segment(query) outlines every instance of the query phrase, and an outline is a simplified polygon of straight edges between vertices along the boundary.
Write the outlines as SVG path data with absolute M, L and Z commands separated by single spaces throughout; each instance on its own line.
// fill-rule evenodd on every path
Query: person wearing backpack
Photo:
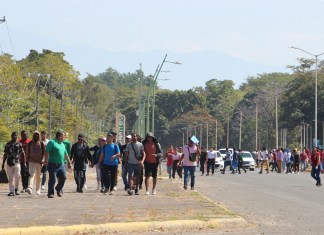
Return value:
M 29 163 L 29 174 L 30 174 L 29 178 L 28 187 L 26 190 L 27 193 L 32 194 L 32 192 L 35 176 L 36 178 L 36 194 L 39 195 L 41 194 L 41 181 L 42 175 L 41 171 L 44 160 L 45 154 L 45 147 L 44 143 L 40 141 L 40 133 L 36 130 L 33 134 L 32 141 L 29 142 L 27 146 L 27 150 L 26 154 L 27 158 L 27 162 Z
M 5 163 L 7 162 L 7 173 L 9 180 L 9 188 L 10 192 L 9 192 L 8 196 L 12 196 L 19 195 L 19 188 L 18 190 L 21 173 L 20 175 L 20 157 L 22 156 L 22 160 L 21 164 L 27 165 L 26 164 L 26 159 L 22 144 L 21 143 L 17 141 L 18 133 L 14 131 L 11 135 L 11 141 L 9 142 L 5 145 L 3 161 L 2 166 L 2 170 L 4 170 Z
M 149 182 L 151 175 L 153 179 L 152 195 L 156 195 L 157 175 L 157 173 L 159 165 L 160 158 L 164 157 L 163 156 L 162 150 L 160 145 L 157 140 L 153 135 L 153 134 L 149 132 L 149 133 L 146 134 L 145 138 L 142 143 L 144 148 L 145 155 L 146 157 L 144 163 L 145 175 L 145 179 L 146 195 L 149 195 Z
M 102 192 L 105 196 L 109 191 L 109 195 L 112 195 L 115 185 L 115 178 L 117 173 L 117 169 L 119 161 L 120 151 L 118 145 L 114 144 L 113 141 L 113 135 L 108 133 L 107 138 L 107 144 L 103 146 L 103 147 L 100 151 L 99 163 L 103 164 L 102 165 L 102 178 L 104 182 L 105 190 Z
M 71 160 L 74 164 L 74 177 L 77 187 L 76 191 L 79 193 L 83 193 L 83 189 L 86 179 L 86 169 L 89 161 L 91 166 L 93 166 L 93 160 L 88 146 L 84 140 L 84 135 L 82 134 L 78 134 L 78 142 L 73 144 L 71 150 L 71 157 L 70 155 Z

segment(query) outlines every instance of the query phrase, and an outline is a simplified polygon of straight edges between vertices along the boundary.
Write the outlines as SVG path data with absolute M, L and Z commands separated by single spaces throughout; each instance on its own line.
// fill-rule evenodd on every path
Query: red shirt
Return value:
M 317 165 L 318 158 L 321 158 L 321 154 L 317 152 L 316 155 L 311 154 L 313 155 L 311 155 L 311 160 L 310 158 L 312 165 Z
M 172 166 L 173 164 L 173 153 L 171 152 L 169 152 L 165 155 L 167 155 L 167 166 Z
M 27 147 L 29 142 L 31 142 L 31 139 L 26 138 L 28 139 L 24 140 L 20 139 L 17 141 L 20 142 L 22 144 L 25 155 L 27 154 Z M 22 164 L 23 160 L 23 156 L 21 155 L 20 155 L 20 161 Z
M 150 143 L 147 142 L 144 146 L 144 150 L 146 155 L 145 162 L 152 163 L 157 163 L 157 159 L 154 155 L 153 157 L 152 154 L 156 154 L 156 152 L 157 150 L 154 142 Z
M 306 153 L 304 152 L 302 152 L 300 156 L 301 160 L 302 161 L 306 161 L 307 157 Z

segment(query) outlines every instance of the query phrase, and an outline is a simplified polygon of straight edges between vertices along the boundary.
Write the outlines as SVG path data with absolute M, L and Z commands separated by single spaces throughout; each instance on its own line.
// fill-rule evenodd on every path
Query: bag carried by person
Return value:
M 4 169 L 0 171 L 0 183 L 5 183 L 5 184 L 9 182 L 8 179 L 7 175 L 5 170 Z
M 141 154 L 136 152 L 134 147 L 132 142 L 131 144 L 132 148 L 135 154 L 135 157 L 138 161 L 142 161 L 143 157 Z
M 197 159 L 197 154 L 195 153 L 190 153 L 189 147 L 188 146 L 189 159 L 191 162 L 195 162 Z

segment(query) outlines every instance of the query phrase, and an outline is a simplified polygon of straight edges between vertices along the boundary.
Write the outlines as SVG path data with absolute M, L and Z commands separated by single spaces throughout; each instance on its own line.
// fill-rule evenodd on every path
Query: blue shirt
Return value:
M 118 145 L 116 145 L 113 143 L 111 144 L 107 144 L 102 148 L 100 150 L 100 155 L 105 149 L 103 164 L 106 165 L 118 165 L 118 159 L 117 157 L 112 160 L 111 159 L 112 156 L 118 154 L 120 151 Z

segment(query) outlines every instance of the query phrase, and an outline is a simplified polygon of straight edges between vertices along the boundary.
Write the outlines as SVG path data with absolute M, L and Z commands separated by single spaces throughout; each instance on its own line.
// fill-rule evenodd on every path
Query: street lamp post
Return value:
M 241 109 L 240 111 L 240 121 L 239 136 L 239 149 L 241 149 L 241 140 L 242 126 L 242 118 L 243 114 Z
M 302 51 L 314 57 L 315 57 L 315 147 L 317 147 L 317 115 L 318 117 L 317 111 L 318 113 L 317 106 L 317 99 L 318 93 L 317 95 L 318 83 L 318 57 L 324 54 L 324 52 L 319 54 L 314 54 L 307 51 L 303 49 L 296 47 L 293 46 L 290 48 Z
M 155 85 L 160 72 L 161 72 L 162 66 L 163 68 L 164 63 L 181 64 L 180 62 L 176 62 L 168 61 L 166 60 L 167 56 L 167 54 L 166 54 L 161 64 L 156 71 L 154 78 L 154 85 Z M 155 103 L 155 87 L 152 89 L 154 89 L 153 102 L 152 107 L 153 105 L 152 110 L 152 132 L 154 135 L 155 123 L 155 119 L 154 121 L 155 115 L 155 109 L 154 111 Z

